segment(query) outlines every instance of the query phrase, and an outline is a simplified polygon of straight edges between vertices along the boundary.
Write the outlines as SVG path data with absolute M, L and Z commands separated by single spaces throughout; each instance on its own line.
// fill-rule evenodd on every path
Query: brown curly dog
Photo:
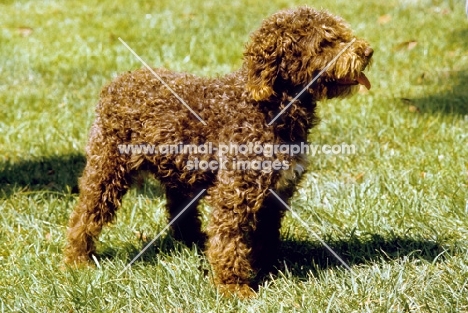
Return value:
M 131 185 L 137 171 L 149 171 L 166 187 L 167 207 L 171 220 L 202 190 L 206 188 L 206 200 L 212 210 L 205 236 L 201 230 L 201 224 L 197 210 L 198 199 L 176 220 L 172 228 L 175 238 L 186 242 L 203 244 L 206 236 L 206 254 L 214 273 L 215 281 L 221 291 L 245 297 L 253 295 L 251 285 L 260 269 L 265 269 L 274 259 L 280 236 L 280 223 L 286 209 L 269 190 L 274 190 L 284 201 L 288 201 L 307 165 L 305 153 L 294 153 L 277 147 L 306 144 L 308 131 L 319 121 L 315 111 L 317 101 L 351 95 L 361 83 L 370 89 L 370 83 L 362 72 L 370 62 L 373 51 L 365 40 L 355 38 L 347 24 L 340 18 L 323 11 L 303 7 L 293 10 L 283 10 L 266 19 L 258 30 L 253 33 L 244 53 L 244 64 L 238 71 L 219 78 L 203 78 L 162 69 L 154 69 L 166 86 L 146 68 L 121 75 L 102 90 L 86 150 L 87 162 L 83 175 L 79 181 L 80 191 L 79 201 L 70 219 L 65 261 L 73 264 L 87 261 L 95 251 L 95 241 L 104 225 L 113 221 L 123 196 Z M 210 143 L 214 148 L 209 152 L 200 150 L 145 152 L 119 149 L 124 145 L 152 144 L 156 147 L 189 145 L 206 147 Z M 314 78 L 318 78 L 294 102 L 290 103 Z M 221 144 L 231 145 L 221 154 Z M 268 125 L 285 108 L 273 124 Z M 328 68 L 328 63 L 339 56 Z M 193 111 L 181 103 L 186 103 Z

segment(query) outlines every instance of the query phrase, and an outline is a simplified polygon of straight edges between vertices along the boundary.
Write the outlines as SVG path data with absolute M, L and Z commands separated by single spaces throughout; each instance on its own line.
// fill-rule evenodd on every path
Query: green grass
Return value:
M 101 86 L 120 73 L 142 66 L 117 39 L 122 38 L 150 65 L 211 76 L 220 75 L 240 67 L 244 43 L 263 18 L 282 8 L 295 6 L 303 2 L 275 0 L 268 3 L 237 0 L 232 2 L 200 1 L 151 1 L 147 4 L 127 0 L 79 1 L 9 1 L 0 3 L 0 312 L 468 312 L 468 88 L 468 25 L 461 1 L 401 0 L 352 2 L 343 0 L 310 1 L 308 5 L 327 9 L 345 18 L 359 36 L 369 40 L 375 49 L 374 62 L 368 74 L 373 86 L 370 92 L 347 99 L 327 102 L 320 105 L 321 124 L 310 134 L 310 142 L 317 144 L 349 143 L 358 146 L 357 154 L 334 156 L 320 154 L 312 158 L 310 171 L 291 205 L 311 228 L 351 265 L 354 275 L 345 270 L 297 220 L 287 215 L 282 230 L 284 240 L 277 271 L 260 286 L 258 298 L 246 301 L 220 297 L 212 286 L 209 266 L 202 252 L 180 246 L 165 235 L 125 275 L 117 276 L 131 258 L 167 224 L 159 187 L 152 182 L 126 196 L 116 224 L 103 232 L 99 249 L 101 257 L 96 268 L 76 270 L 64 267 L 62 261 L 67 219 L 77 200 L 77 179 L 84 166 L 84 146 Z

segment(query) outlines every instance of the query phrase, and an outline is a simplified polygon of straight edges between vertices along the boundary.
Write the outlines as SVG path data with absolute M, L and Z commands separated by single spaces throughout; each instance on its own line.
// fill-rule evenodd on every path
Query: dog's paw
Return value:
M 257 297 L 257 295 L 253 289 L 246 284 L 221 284 L 219 285 L 218 286 L 218 291 L 225 296 L 236 296 L 241 299 L 248 299 Z
M 86 257 L 80 258 L 73 258 L 65 257 L 59 267 L 61 271 L 71 270 L 69 269 L 76 270 L 81 270 L 89 268 L 94 268 L 97 266 L 90 259 Z

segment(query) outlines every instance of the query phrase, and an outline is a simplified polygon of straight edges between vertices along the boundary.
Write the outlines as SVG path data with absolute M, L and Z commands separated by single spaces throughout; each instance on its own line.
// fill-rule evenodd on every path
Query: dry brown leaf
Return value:
M 378 19 L 378 24 L 382 25 L 387 23 L 391 21 L 392 19 L 392 17 L 388 14 L 387 14 L 380 16 Z
M 31 35 L 33 31 L 33 29 L 29 27 L 18 27 L 17 30 L 18 34 L 23 37 L 27 37 Z
M 406 98 L 400 98 L 401 101 L 406 104 L 410 104 L 414 101 L 412 99 Z
M 135 236 L 136 234 L 137 239 L 144 241 L 148 240 L 147 239 L 147 238 L 146 234 L 142 233 L 138 231 L 135 231 Z
M 360 173 L 355 176 L 355 180 L 358 182 L 362 182 L 362 181 L 364 177 L 365 173 Z
M 410 41 L 409 43 L 408 41 L 408 45 L 407 49 L 410 50 L 414 49 L 417 45 L 418 43 L 415 41 Z
M 417 41 L 413 40 L 409 40 L 411 41 L 407 41 L 397 44 L 394 49 L 397 50 L 410 50 L 414 49 L 417 45 L 418 44 Z

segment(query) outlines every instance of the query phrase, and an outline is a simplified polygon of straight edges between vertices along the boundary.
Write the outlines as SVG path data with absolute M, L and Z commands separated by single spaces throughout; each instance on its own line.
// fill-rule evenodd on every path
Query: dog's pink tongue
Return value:
M 357 78 L 357 82 L 362 85 L 363 85 L 369 90 L 371 88 L 371 84 L 367 77 L 366 77 L 364 73 L 360 73 L 360 74 Z

